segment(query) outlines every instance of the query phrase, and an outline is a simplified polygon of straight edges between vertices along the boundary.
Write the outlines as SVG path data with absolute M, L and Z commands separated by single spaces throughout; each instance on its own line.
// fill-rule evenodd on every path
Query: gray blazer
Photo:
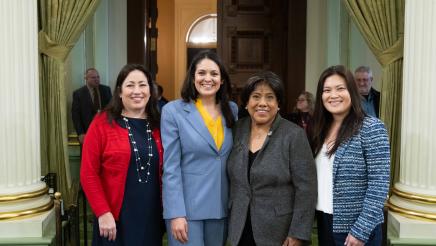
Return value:
M 237 245 L 244 229 L 248 208 L 250 209 L 251 220 L 253 235 L 257 245 L 281 245 L 288 236 L 304 240 L 310 240 L 317 195 L 317 185 L 316 168 L 309 144 L 303 129 L 292 123 L 282 118 L 278 115 L 274 121 L 270 132 L 252 165 L 250 175 L 250 183 L 247 177 L 248 165 L 249 142 L 251 125 L 251 117 L 246 117 L 238 121 L 234 130 L 234 144 L 227 163 L 227 168 L 230 184 L 230 193 L 229 206 L 230 210 L 229 221 L 229 242 L 233 245 Z

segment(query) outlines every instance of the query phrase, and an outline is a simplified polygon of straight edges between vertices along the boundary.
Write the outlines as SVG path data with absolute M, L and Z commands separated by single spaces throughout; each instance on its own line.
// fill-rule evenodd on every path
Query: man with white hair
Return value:
M 376 90 L 372 87 L 373 81 L 373 77 L 371 69 L 367 66 L 359 66 L 355 71 L 355 81 L 358 88 L 359 92 L 362 97 L 362 106 L 366 114 L 379 118 L 380 92 Z

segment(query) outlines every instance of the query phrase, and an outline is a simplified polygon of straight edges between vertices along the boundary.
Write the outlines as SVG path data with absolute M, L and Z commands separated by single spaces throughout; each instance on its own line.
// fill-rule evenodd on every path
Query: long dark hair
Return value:
M 220 70 L 221 79 L 223 83 L 220 87 L 216 94 L 216 104 L 220 103 L 221 111 L 224 117 L 228 128 L 232 128 L 235 122 L 235 119 L 232 112 L 229 104 L 231 92 L 231 85 L 230 78 L 223 64 L 220 59 L 215 52 L 209 50 L 205 50 L 198 53 L 193 59 L 190 65 L 185 78 L 181 92 L 181 96 L 185 102 L 195 101 L 199 96 L 198 92 L 195 87 L 195 73 L 198 63 L 205 59 L 209 59 L 216 63 Z
M 137 70 L 141 71 L 147 79 L 150 90 L 150 97 L 147 103 L 145 111 L 147 115 L 147 118 L 150 123 L 152 129 L 159 128 L 160 120 L 160 115 L 157 106 L 156 84 L 154 82 L 150 73 L 146 70 L 144 66 L 139 64 L 126 64 L 121 70 L 118 75 L 115 86 L 112 99 L 111 100 L 105 109 L 107 113 L 109 123 L 112 123 L 112 120 L 121 118 L 121 112 L 124 107 L 122 101 L 120 97 L 122 84 L 126 78 L 132 71 Z
M 332 66 L 323 71 L 319 79 L 317 87 L 314 116 L 312 147 L 314 155 L 315 156 L 319 153 L 324 143 L 326 137 L 333 121 L 333 117 L 331 113 L 326 110 L 322 101 L 322 97 L 324 84 L 327 78 L 333 75 L 337 75 L 341 77 L 345 80 L 346 87 L 350 95 L 351 101 L 351 108 L 348 114 L 344 119 L 340 127 L 337 137 L 333 146 L 327 153 L 330 156 L 335 153 L 339 146 L 357 133 L 361 126 L 365 115 L 361 105 L 361 98 L 354 80 L 353 74 L 342 65 L 338 65 L 336 66 Z

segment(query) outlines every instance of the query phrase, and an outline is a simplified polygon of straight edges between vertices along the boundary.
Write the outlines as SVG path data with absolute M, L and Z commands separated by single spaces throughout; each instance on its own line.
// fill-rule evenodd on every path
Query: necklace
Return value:
M 152 140 L 150 125 L 149 124 L 147 120 L 146 127 L 146 147 L 144 148 L 148 148 L 148 154 L 146 159 L 145 162 L 141 162 L 141 159 L 139 155 L 139 151 L 137 147 L 136 142 L 134 139 L 132 130 L 130 126 L 129 121 L 126 117 L 123 117 L 123 120 L 128 131 L 129 140 L 134 152 L 138 182 L 143 183 L 148 183 L 149 178 L 150 174 L 151 160 L 153 156 L 151 139 Z

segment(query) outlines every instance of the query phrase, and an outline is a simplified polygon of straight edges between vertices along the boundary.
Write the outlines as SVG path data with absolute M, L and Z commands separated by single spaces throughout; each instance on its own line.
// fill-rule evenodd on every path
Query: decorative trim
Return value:
M 259 30 L 239 30 L 235 27 L 228 27 L 228 36 L 230 36 L 230 62 L 229 66 L 231 67 L 230 74 L 236 71 L 245 72 L 261 70 L 265 70 L 269 68 L 270 58 L 270 46 L 271 32 L 267 31 Z M 256 50 L 260 50 L 257 59 L 248 61 L 245 57 L 245 61 L 240 61 L 240 51 L 243 46 L 240 42 L 244 40 L 248 41 L 252 44 L 251 48 L 256 47 Z
M 75 134 L 68 134 L 68 146 L 80 146 L 80 144 L 78 140 L 78 135 L 74 133 Z
M 436 197 L 434 196 L 420 195 L 401 191 L 394 187 L 392 190 L 393 194 L 394 194 L 400 197 L 411 201 L 424 203 L 431 204 L 436 204 Z
M 249 3 L 240 3 L 240 0 L 232 0 L 230 5 L 226 5 L 227 9 L 228 16 L 233 17 L 238 15 L 236 14 L 270 14 L 270 1 L 263 0 L 261 1 L 256 1 Z
M 50 187 L 46 186 L 45 187 L 39 190 L 31 192 L 18 194 L 16 195 L 6 195 L 0 196 L 0 203 L 5 202 L 10 202 L 19 200 L 23 200 L 37 197 L 48 193 L 49 188 Z
M 190 26 L 187 32 L 186 37 L 186 42 L 187 44 L 192 46 L 193 45 L 195 46 L 197 44 L 194 44 L 189 43 L 189 37 L 193 29 L 201 22 L 208 19 L 217 19 L 217 14 L 215 13 L 211 13 L 213 14 L 207 14 L 200 17 L 195 20 Z M 216 42 L 212 42 L 213 45 L 214 43 L 216 47 Z
M 0 221 L 4 220 L 17 219 L 15 218 L 30 217 L 35 216 L 47 211 L 53 208 L 54 203 L 52 199 L 49 200 L 51 201 L 47 204 L 42 206 L 27 210 L 21 210 L 17 211 L 5 212 L 0 213 Z
M 436 214 L 432 213 L 427 213 L 414 210 L 407 209 L 399 207 L 393 204 L 388 200 L 387 204 L 386 205 L 391 211 L 396 212 L 406 217 L 426 221 L 436 222 Z

